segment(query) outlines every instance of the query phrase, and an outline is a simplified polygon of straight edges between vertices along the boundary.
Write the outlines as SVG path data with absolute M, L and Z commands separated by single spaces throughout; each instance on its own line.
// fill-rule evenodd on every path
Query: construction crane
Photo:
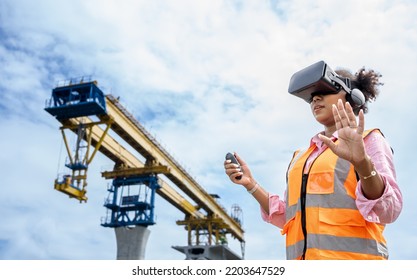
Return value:
M 184 220 L 178 220 L 177 224 L 186 228 L 188 236 L 186 246 L 173 246 L 173 248 L 185 254 L 187 259 L 244 259 L 244 232 L 242 228 L 242 213 L 239 206 L 234 205 L 230 216 L 218 202 L 219 195 L 209 194 L 193 178 L 121 104 L 118 99 L 109 94 L 105 95 L 91 77 L 81 77 L 62 82 L 53 89 L 51 98 L 46 102 L 45 110 L 53 116 L 62 124 L 60 128 L 68 155 L 66 166 L 70 172 L 55 179 L 54 188 L 81 202 L 87 202 L 87 181 L 88 167 L 98 151 L 114 162 L 114 169 L 102 172 L 102 177 L 113 181 L 108 189 L 108 197 L 104 205 L 107 209 L 107 215 L 100 225 L 115 229 L 117 241 L 117 259 L 143 259 L 148 233 L 147 227 L 155 224 L 155 197 L 157 193 L 185 215 Z M 241 257 L 227 247 L 227 234 L 241 243 Z M 71 148 L 67 139 L 68 132 L 76 134 L 75 147 Z M 132 240 L 143 240 L 132 249 Z M 114 133 L 127 144 L 122 144 L 111 134 Z M 132 153 L 132 149 L 140 154 L 144 160 Z M 186 199 L 177 189 L 188 197 Z

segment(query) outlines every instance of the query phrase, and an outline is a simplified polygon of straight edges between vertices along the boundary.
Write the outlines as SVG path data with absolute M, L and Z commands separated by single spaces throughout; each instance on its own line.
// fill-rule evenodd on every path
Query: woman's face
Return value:
M 335 94 L 319 95 L 313 96 L 310 104 L 311 110 L 314 116 L 318 122 L 326 126 L 331 126 L 335 124 L 332 109 L 332 105 L 337 103 L 338 100 L 341 99 L 346 103 L 345 96 L 345 92 L 342 90 Z

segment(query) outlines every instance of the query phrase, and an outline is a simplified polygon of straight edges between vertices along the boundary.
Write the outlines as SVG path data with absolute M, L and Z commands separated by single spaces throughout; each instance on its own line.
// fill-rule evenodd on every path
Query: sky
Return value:
M 182 0 L 178 1 L 54 0 L 0 0 L 0 125 L 1 129 L 0 178 L 0 260 L 111 260 L 116 258 L 116 242 L 114 230 L 99 225 L 107 210 L 103 206 L 109 182 L 101 177 L 101 172 L 112 168 L 112 162 L 99 153 L 88 167 L 88 202 L 82 204 L 53 189 L 54 180 L 60 172 L 65 172 L 64 162 L 66 155 L 59 129 L 60 123 L 45 111 L 45 102 L 58 82 L 83 75 L 92 75 L 104 92 L 113 94 L 191 175 L 210 193 L 218 194 L 222 205 L 228 210 L 236 203 L 242 208 L 245 234 L 245 258 L 255 260 L 285 259 L 285 238 L 278 229 L 262 220 L 257 202 L 241 187 L 230 182 L 223 170 L 224 155 L 229 151 L 236 151 L 246 160 L 258 182 L 270 192 L 283 196 L 285 189 L 285 172 L 294 150 L 308 145 L 311 137 L 323 129 L 313 118 L 308 103 L 287 93 L 288 83 L 292 73 L 323 59 L 333 68 L 344 67 L 354 72 L 364 66 L 382 74 L 383 87 L 377 100 L 369 105 L 369 113 L 365 115 L 365 127 L 379 127 L 393 149 L 398 183 L 404 198 L 403 212 L 395 222 L 386 226 L 385 232 L 391 260 L 417 260 L 417 207 L 414 200 L 417 196 L 416 181 L 412 174 L 417 171 L 416 151 L 417 121 L 415 88 L 417 84 L 417 3 L 411 0 L 295 1 Z M 158 196 L 156 200 L 157 225 L 152 226 L 144 258 L 152 260 L 182 260 L 185 256 L 170 247 L 187 245 L 187 232 L 175 222 L 184 218 L 181 212 Z M 240 244 L 229 237 L 229 247 L 240 255 Z

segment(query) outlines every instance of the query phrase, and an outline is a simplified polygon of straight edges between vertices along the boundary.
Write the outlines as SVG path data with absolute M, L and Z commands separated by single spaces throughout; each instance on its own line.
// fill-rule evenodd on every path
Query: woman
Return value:
M 259 202 L 263 219 L 279 227 L 286 236 L 287 259 L 388 259 L 388 251 L 383 232 L 385 224 L 394 222 L 400 214 L 402 207 L 402 194 L 397 184 L 392 151 L 379 129 L 365 130 L 364 114 L 367 110 L 367 102 L 375 100 L 378 94 L 379 79 L 381 75 L 372 70 L 362 68 L 354 75 L 344 70 L 334 72 L 339 81 L 349 81 L 349 87 L 345 83 L 334 92 L 317 91 L 312 93 L 309 99 L 311 111 L 316 120 L 324 126 L 324 130 L 313 137 L 308 148 L 304 151 L 299 150 L 295 152 L 287 171 L 287 187 L 284 199 L 269 193 L 255 180 L 247 164 L 238 154 L 234 154 L 240 166 L 227 159 L 224 163 L 225 171 L 232 182 L 242 185 Z M 351 99 L 352 89 L 358 89 L 363 93 L 365 102 L 359 105 Z

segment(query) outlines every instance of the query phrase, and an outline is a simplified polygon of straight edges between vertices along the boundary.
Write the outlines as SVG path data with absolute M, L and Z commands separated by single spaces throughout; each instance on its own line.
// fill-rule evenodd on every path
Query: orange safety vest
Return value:
M 286 235 L 286 243 L 287 259 L 388 259 L 388 250 L 383 235 L 384 225 L 366 221 L 358 210 L 355 201 L 356 197 L 355 192 L 358 180 L 357 175 L 352 164 L 348 161 L 338 157 L 328 148 L 314 160 L 307 174 L 303 172 L 307 159 L 316 147 L 312 145 L 306 152 L 295 152 L 287 173 L 286 223 L 281 233 Z M 364 139 L 372 131 L 380 131 L 376 129 L 367 131 L 363 135 Z

